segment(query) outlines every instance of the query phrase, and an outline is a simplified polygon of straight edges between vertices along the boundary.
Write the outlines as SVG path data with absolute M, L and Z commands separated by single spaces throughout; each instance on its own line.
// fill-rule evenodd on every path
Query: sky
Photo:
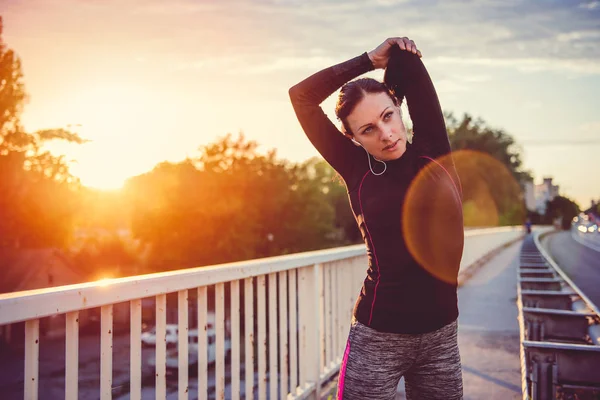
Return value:
M 407 36 L 415 41 L 436 87 L 443 109 L 461 117 L 464 112 L 483 119 L 490 127 L 505 130 L 522 146 L 524 166 L 533 173 L 537 184 L 546 176 L 553 177 L 561 192 L 585 207 L 600 196 L 597 174 L 600 157 L 600 17 L 600 1 L 502 0 L 384 0 L 366 1 L 259 0 L 255 1 L 147 0 L 27 0 L 0 0 L 0 12 L 4 21 L 4 41 L 22 60 L 25 85 L 30 98 L 20 119 L 27 130 L 69 127 L 90 141 L 83 145 L 53 145 L 51 149 L 73 161 L 71 170 L 84 184 L 101 188 L 117 188 L 130 176 L 144 173 L 163 160 L 176 161 L 199 154 L 197 148 L 229 133 L 243 132 L 247 138 L 258 141 L 262 150 L 276 149 L 279 157 L 299 162 L 317 154 L 302 131 L 289 102 L 288 89 L 308 75 L 377 47 L 386 37 Z M 334 95 L 323 103 L 324 110 L 334 121 Z M 382 80 L 382 69 L 366 75 Z

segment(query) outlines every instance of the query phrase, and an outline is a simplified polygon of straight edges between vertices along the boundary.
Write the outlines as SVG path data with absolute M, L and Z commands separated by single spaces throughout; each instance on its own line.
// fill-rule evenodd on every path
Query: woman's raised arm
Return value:
M 361 151 L 347 139 L 329 119 L 320 107 L 320 103 L 347 82 L 373 69 L 373 65 L 366 52 L 361 55 L 344 62 L 317 72 L 289 89 L 290 98 L 297 117 L 305 133 L 313 145 L 331 166 L 346 179 L 350 176 L 354 167 L 358 161 L 357 158 Z
M 424 65 L 418 56 L 402 50 L 397 46 L 393 46 L 390 51 L 390 55 L 385 74 L 384 81 L 400 101 L 405 97 L 413 124 L 414 137 L 412 143 L 419 154 L 435 158 L 451 152 L 450 146 L 442 110 L 432 81 Z

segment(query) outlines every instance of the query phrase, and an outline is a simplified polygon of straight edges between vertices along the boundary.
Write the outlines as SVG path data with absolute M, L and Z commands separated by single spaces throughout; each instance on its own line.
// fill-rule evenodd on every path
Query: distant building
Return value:
M 535 211 L 537 210 L 536 206 L 535 195 L 535 186 L 533 182 L 533 180 L 525 182 L 524 191 L 525 204 L 528 211 Z
M 581 211 L 593 217 L 595 219 L 593 220 L 600 219 L 597 217 L 600 217 L 600 213 L 597 212 L 597 207 L 600 202 L 600 200 L 597 201 L 593 199 L 592 198 L 590 206 L 588 209 Z
M 552 183 L 553 178 L 545 177 L 541 184 L 536 185 L 531 181 L 525 183 L 525 200 L 526 206 L 529 211 L 534 211 L 540 214 L 545 214 L 547 202 L 552 200 L 559 195 L 559 186 Z

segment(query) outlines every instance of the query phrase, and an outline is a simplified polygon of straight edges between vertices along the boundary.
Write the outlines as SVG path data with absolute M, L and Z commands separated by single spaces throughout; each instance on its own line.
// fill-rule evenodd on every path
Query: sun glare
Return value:
M 110 284 L 113 279 L 114 278 L 105 277 L 100 279 L 99 279 L 95 281 L 99 286 L 104 287 L 110 285 Z
M 78 133 L 89 142 L 70 149 L 69 153 L 75 161 L 71 166 L 71 172 L 80 179 L 83 185 L 100 190 L 114 190 L 122 188 L 128 178 L 152 167 L 140 147 L 141 143 L 148 144 L 148 138 L 153 136 L 140 123 L 159 114 L 157 102 L 146 88 L 130 84 L 113 82 L 105 85 L 96 84 L 80 90 L 65 107 L 67 113 L 82 126 Z
M 123 175 L 122 170 L 115 168 L 108 168 L 104 170 L 92 166 L 84 169 L 79 169 L 74 166 L 70 169 L 72 169 L 73 174 L 78 177 L 83 185 L 93 189 L 104 190 L 108 191 L 119 190 L 123 188 L 124 184 L 128 177 Z

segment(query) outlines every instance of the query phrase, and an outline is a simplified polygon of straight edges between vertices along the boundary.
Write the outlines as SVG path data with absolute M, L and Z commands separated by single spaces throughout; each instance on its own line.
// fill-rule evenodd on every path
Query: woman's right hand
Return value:
M 386 69 L 390 54 L 390 49 L 397 44 L 401 50 L 409 51 L 422 57 L 421 53 L 417 48 L 414 42 L 406 37 L 399 38 L 396 37 L 387 39 L 376 48 L 368 53 L 368 55 L 375 69 L 381 68 Z

